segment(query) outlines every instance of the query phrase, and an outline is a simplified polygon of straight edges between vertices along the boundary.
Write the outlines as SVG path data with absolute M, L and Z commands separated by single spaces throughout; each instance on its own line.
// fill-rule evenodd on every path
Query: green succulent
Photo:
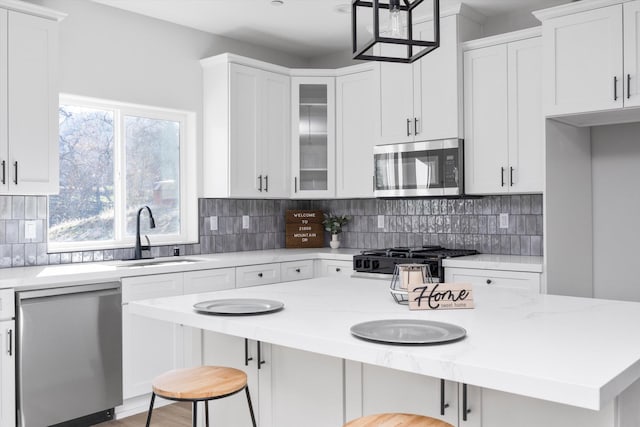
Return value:
M 323 223 L 325 230 L 331 232 L 331 234 L 338 234 L 342 232 L 342 227 L 350 221 L 352 217 L 345 215 L 336 215 L 324 213 L 324 218 Z

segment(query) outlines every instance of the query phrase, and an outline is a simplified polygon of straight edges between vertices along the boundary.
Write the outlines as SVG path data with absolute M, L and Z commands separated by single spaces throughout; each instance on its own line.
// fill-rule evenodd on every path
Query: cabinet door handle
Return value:
M 13 355 L 13 331 L 12 329 L 8 329 L 7 332 L 8 341 L 7 350 L 8 355 L 11 356 Z
M 419 120 L 418 118 L 414 118 L 414 134 L 417 135 L 419 134 L 418 130 L 418 126 Z
M 15 185 L 18 185 L 18 161 L 15 161 L 14 164 L 15 171 L 14 182 Z
M 443 416 L 445 415 L 445 409 L 449 407 L 449 403 L 445 403 L 445 382 L 442 378 L 440 381 L 440 398 L 441 402 L 440 407 L 440 415 Z
M 467 415 L 472 412 L 471 411 L 468 407 L 467 385 L 467 384 L 463 384 L 462 396 L 463 400 L 462 405 L 463 405 L 462 412 L 463 421 L 467 421 Z
M 406 120 L 406 126 L 407 136 L 410 136 L 411 134 L 410 129 L 411 121 L 408 117 Z
M 294 193 L 297 193 L 298 189 L 297 188 L 297 184 L 298 178 L 296 177 L 294 177 Z
M 490 285 L 491 283 L 492 285 L 492 280 L 491 279 L 487 279 L 486 282 L 486 284 Z
M 245 338 L 245 366 L 248 366 L 249 362 L 253 360 L 253 358 L 248 356 L 248 340 L 249 339 Z
M 299 272 L 300 274 L 301 270 L 300 268 L 296 268 L 295 270 L 298 274 Z
M 263 273 L 261 271 L 259 274 L 258 272 L 258 277 L 262 278 L 263 277 Z
M 501 183 L 501 187 L 504 187 L 505 185 L 504 176 L 505 168 L 503 167 L 501 167 L 501 178 L 500 176 Z
M 514 172 L 514 168 L 512 167 L 510 167 L 510 186 L 513 186 L 514 184 L 513 178 Z
M 618 79 L 617 76 L 614 76 L 614 101 L 617 101 L 618 97 L 617 87 L 618 83 Z
M 257 365 L 258 369 L 261 369 L 261 365 L 265 364 L 266 363 L 263 359 L 262 361 L 261 346 L 261 342 L 259 341 L 257 341 L 257 358 L 258 360 Z
M 265 178 L 265 190 L 263 191 L 268 192 L 268 175 L 265 175 L 264 180 Z
M 262 192 L 263 190 L 263 185 L 262 183 L 263 179 L 262 175 L 260 175 L 258 176 L 259 184 L 259 189 L 258 187 L 259 192 Z
M 4 159 L 1 163 L 2 169 L 2 180 L 1 182 L 3 185 L 6 184 L 6 162 Z
M 631 91 L 630 87 L 631 83 L 631 75 L 629 74 L 627 74 L 627 99 L 630 99 L 631 97 Z

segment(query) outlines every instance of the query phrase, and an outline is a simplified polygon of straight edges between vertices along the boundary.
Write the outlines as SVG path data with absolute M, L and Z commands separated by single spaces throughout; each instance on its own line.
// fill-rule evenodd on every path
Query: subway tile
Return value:
M 19 230 L 19 220 L 9 220 L 5 222 L 5 239 L 6 243 L 16 244 L 20 242 Z
M 1 245 L 0 246 L 0 268 L 8 268 L 12 266 L 12 245 L 8 244 L 3 244 Z
M 513 214 L 521 214 L 521 196 L 519 195 L 513 195 L 512 197 L 511 195 L 510 206 L 511 204 L 510 213 Z
M 469 233 L 474 234 L 478 234 L 479 228 L 478 221 L 478 217 L 475 215 L 471 215 L 469 218 Z
M 531 213 L 534 214 L 542 214 L 543 212 L 543 196 L 540 194 L 533 194 L 535 195 L 531 195 Z
M 436 216 L 436 232 L 439 234 L 444 233 L 444 221 L 443 216 L 439 215 L 440 216 Z
M 33 243 L 28 243 L 24 245 L 24 266 L 33 266 L 37 265 L 37 244 Z
M 429 199 L 425 199 L 422 201 L 423 205 L 423 213 L 426 215 L 431 215 L 432 213 L 432 207 L 431 202 Z
M 11 219 L 12 217 L 12 197 L 10 196 L 0 196 L 0 219 Z
M 540 236 L 531 236 L 531 255 L 536 256 L 540 256 L 543 254 L 542 247 L 542 237 Z
M 497 234 L 497 226 L 498 224 L 496 215 L 491 215 L 487 216 L 487 233 L 490 234 Z
M 11 219 L 24 219 L 25 215 L 25 196 L 13 196 L 12 201 L 12 214 Z
M 451 218 L 451 233 L 460 233 L 461 229 L 461 217 L 458 215 L 452 215 Z
M 72 262 L 72 253 L 68 252 L 64 252 L 66 253 L 60 253 L 60 263 L 63 264 L 67 264 Z M 117 259 L 121 259 L 123 258 L 119 258 Z
M 531 195 L 522 195 L 521 198 L 521 213 L 524 214 L 531 214 L 532 212 L 531 199 Z
M 510 254 L 511 252 L 511 236 L 505 235 L 501 235 L 500 238 L 500 254 Z
M 11 267 L 20 267 L 25 265 L 25 259 L 24 261 L 25 251 L 25 245 L 21 244 L 12 244 L 12 252 Z
M 511 242 L 510 243 L 510 254 L 517 255 L 521 254 L 521 241 L 520 236 L 511 235 L 510 238 Z
M 474 212 L 473 204 L 473 200 L 469 199 L 466 199 L 465 202 L 465 212 L 463 212 L 467 215 L 472 215 Z
M 488 234 L 488 217 L 485 215 L 479 215 L 478 218 L 478 233 L 482 235 L 484 235 Z
M 494 254 L 500 254 L 501 250 L 500 235 L 494 234 L 495 235 L 491 235 L 491 253 Z
M 525 215 L 526 219 L 526 232 L 525 234 L 531 235 L 535 235 L 536 233 L 537 226 L 536 217 L 535 215 Z
M 407 201 L 407 215 L 411 215 L 411 216 L 415 215 L 416 208 L 415 210 L 415 208 L 416 200 L 411 199 Z
M 37 219 L 38 215 L 38 209 L 37 204 L 38 198 L 35 196 L 26 196 L 25 199 L 24 206 L 25 214 L 24 219 L 33 220 Z
M 531 240 L 530 236 L 520 236 L 520 255 L 530 255 L 531 253 Z
M 443 217 L 443 232 L 446 233 L 452 233 L 452 225 L 451 216 L 447 215 L 448 216 Z
M 53 265 L 60 264 L 61 260 L 60 261 L 61 256 L 62 255 L 58 253 L 48 254 L 48 264 Z

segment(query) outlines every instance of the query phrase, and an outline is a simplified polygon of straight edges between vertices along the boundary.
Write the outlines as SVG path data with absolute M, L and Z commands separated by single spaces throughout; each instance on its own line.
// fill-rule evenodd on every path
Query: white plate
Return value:
M 283 303 L 278 301 L 262 299 L 242 298 L 236 299 L 222 299 L 205 301 L 198 303 L 193 306 L 196 311 L 203 313 L 219 315 L 250 315 L 270 313 L 280 310 L 284 307 Z
M 390 319 L 365 322 L 352 326 L 350 330 L 352 335 L 365 340 L 383 343 L 412 345 L 444 343 L 458 340 L 466 336 L 466 330 L 456 325 L 440 322 L 412 319 Z

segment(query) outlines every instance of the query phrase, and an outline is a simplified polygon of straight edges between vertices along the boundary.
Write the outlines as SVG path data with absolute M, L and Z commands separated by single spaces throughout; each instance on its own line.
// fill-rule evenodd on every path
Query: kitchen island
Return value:
M 516 290 L 481 287 L 474 287 L 475 309 L 466 310 L 410 312 L 407 307 L 395 304 L 389 294 L 387 281 L 350 278 L 321 278 L 302 281 L 130 303 L 131 313 L 201 329 L 344 360 L 343 366 L 345 418 L 350 418 L 364 409 L 358 403 L 358 387 L 350 383 L 359 379 L 358 364 L 391 369 L 494 391 L 557 403 L 559 407 L 587 408 L 579 412 L 582 425 L 627 427 L 637 425 L 638 411 L 631 402 L 637 393 L 637 381 L 640 376 L 640 338 L 631 334 L 626 326 L 640 323 L 640 304 L 634 303 L 535 294 Z M 467 329 L 467 337 L 461 341 L 434 346 L 395 346 L 367 342 L 353 337 L 348 328 L 363 321 L 394 318 L 425 319 L 452 323 Z M 285 304 L 285 310 L 267 315 L 240 317 L 213 316 L 196 313 L 192 307 L 195 303 L 210 299 L 244 297 L 280 300 Z M 473 419 L 471 425 L 498 425 Z M 350 400 L 356 401 L 356 409 L 350 408 Z M 460 415 L 456 424 L 465 425 Z

